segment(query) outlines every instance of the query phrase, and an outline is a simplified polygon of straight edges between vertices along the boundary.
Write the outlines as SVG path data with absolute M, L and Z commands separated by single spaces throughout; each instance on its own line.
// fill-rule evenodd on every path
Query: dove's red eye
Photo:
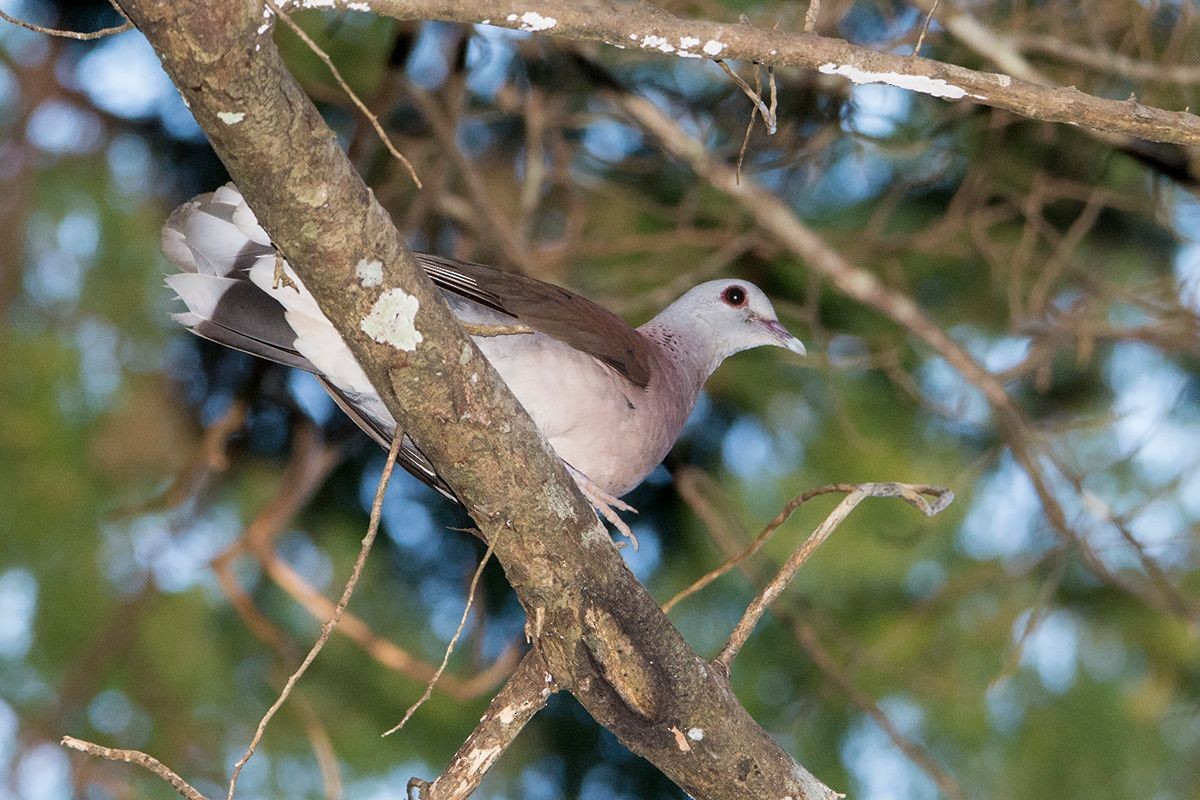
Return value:
M 734 285 L 726 288 L 723 292 L 721 296 L 724 302 L 734 307 L 740 307 L 746 305 L 747 297 L 745 289 L 740 286 Z

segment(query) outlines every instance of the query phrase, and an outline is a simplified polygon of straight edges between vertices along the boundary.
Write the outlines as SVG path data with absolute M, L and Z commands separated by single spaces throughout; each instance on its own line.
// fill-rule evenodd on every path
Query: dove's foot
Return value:
M 625 522 L 619 517 L 618 511 L 637 513 L 636 509 L 619 499 L 606 492 L 594 483 L 582 473 L 567 464 L 569 471 L 585 497 L 593 507 L 599 517 L 607 521 L 622 535 L 629 539 L 635 551 L 638 551 L 638 541 L 636 536 Z

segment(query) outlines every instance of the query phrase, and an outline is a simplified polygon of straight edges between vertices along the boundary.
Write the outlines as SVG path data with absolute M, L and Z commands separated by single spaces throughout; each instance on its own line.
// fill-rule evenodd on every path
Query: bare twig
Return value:
M 368 528 L 350 577 L 346 584 L 341 597 L 330 618 L 322 627 L 318 638 L 301 664 L 289 678 L 279 696 L 262 718 L 246 751 L 234 766 L 226 800 L 232 800 L 241 770 L 253 755 L 270 721 L 286 700 L 299 679 L 303 675 L 324 646 L 341 617 L 351 597 L 377 533 L 385 491 L 393 469 L 403 436 L 397 431 L 377 487 Z
M 927 32 L 932 19 L 937 9 L 940 0 L 933 0 L 932 5 L 926 15 L 919 34 L 913 53 L 914 56 L 919 56 Z
M 264 0 L 267 7 L 278 16 L 327 67 L 340 88 L 344 91 L 356 107 L 368 120 L 391 155 L 404 166 L 417 188 L 422 188 L 422 184 L 412 164 L 394 145 L 377 117 L 367 106 L 348 84 L 328 54 L 285 12 L 272 0 Z
M 518 323 L 505 325 L 499 324 L 490 324 L 463 322 L 463 327 L 469 335 L 481 337 L 492 337 L 535 333 L 534 329 L 526 325 Z
M 59 743 L 63 746 L 89 755 L 139 766 L 151 772 L 169 784 L 182 796 L 188 800 L 207 800 L 204 796 L 172 770 L 153 757 L 136 750 L 109 748 L 69 736 L 64 736 Z
M 806 11 L 802 29 L 803 33 L 813 33 L 820 13 L 820 0 L 810 0 L 809 5 Z
M 487 548 L 474 573 L 468 590 L 466 603 L 457 627 L 446 648 L 442 661 L 428 682 L 420 698 L 408 708 L 399 723 L 382 735 L 387 736 L 403 728 L 412 716 L 430 697 L 435 685 L 446 668 L 452 653 L 464 629 L 473 604 L 476 589 L 481 576 L 494 551 L 494 541 L 489 541 Z
M 78 32 L 51 28 L 34 24 L 14 17 L 0 10 L 0 18 L 10 23 L 35 32 L 63 38 L 85 41 L 94 40 L 128 31 L 133 28 L 133 23 L 127 18 L 114 0 L 109 0 L 112 6 L 125 21 L 121 25 L 102 29 L 92 32 Z
M 851 493 L 857 488 L 855 484 L 832 484 L 806 491 L 788 501 L 774 519 L 770 521 L 749 545 L 717 567 L 707 573 L 669 599 L 662 607 L 665 614 L 681 601 L 709 585 L 759 551 L 771 537 L 790 517 L 801 505 L 818 496 L 830 493 Z
M 733 659 L 749 637 L 764 612 L 790 582 L 798 570 L 859 503 L 868 497 L 899 497 L 928 516 L 936 515 L 953 501 L 953 493 L 946 488 L 926 485 L 915 485 L 896 483 L 864 483 L 854 487 L 817 528 L 793 554 L 775 576 L 753 600 L 732 632 L 725 646 L 713 662 L 728 670 Z M 932 504 L 922 495 L 934 497 Z
M 760 83 L 757 89 L 751 87 L 744 79 L 731 69 L 725 60 L 719 58 L 714 60 L 748 97 L 761 116 L 767 129 L 768 134 L 773 135 L 777 132 L 777 120 L 772 110 L 763 99 L 761 95 L 761 79 L 758 74 L 759 64 L 754 64 L 756 75 L 756 81 Z
M 904 734 L 870 695 L 856 685 L 847 671 L 839 666 L 820 640 L 812 624 L 783 609 L 777 609 L 775 613 L 789 626 L 800 645 L 809 655 L 813 663 L 860 711 L 873 719 L 900 751 L 929 776 L 947 798 L 961 800 L 966 796 L 956 780 L 921 744 Z M 739 525 L 717 508 L 714 499 L 721 496 L 721 487 L 706 474 L 691 468 L 677 476 L 677 483 L 681 497 L 702 520 L 708 532 L 718 546 L 728 554 L 732 554 L 740 542 Z M 755 582 L 762 582 L 765 578 L 763 569 L 752 569 L 743 561 L 740 565 L 742 571 Z

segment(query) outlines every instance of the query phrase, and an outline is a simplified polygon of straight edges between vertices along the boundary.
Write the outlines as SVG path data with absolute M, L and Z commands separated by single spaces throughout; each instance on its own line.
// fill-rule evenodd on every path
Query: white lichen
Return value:
M 557 19 L 553 17 L 545 16 L 533 11 L 527 11 L 518 17 L 514 14 L 508 16 L 509 21 L 520 20 L 520 29 L 524 31 L 541 31 L 550 29 L 557 25 Z
M 467 757 L 468 767 L 468 775 L 472 775 L 485 769 L 491 764 L 500 753 L 501 749 L 498 745 L 493 747 L 473 750 Z
M 670 44 L 666 38 L 652 34 L 648 34 L 642 37 L 641 42 L 642 47 L 650 49 L 656 49 L 665 53 L 670 53 L 675 51 L 674 46 Z
M 361 259 L 356 265 L 355 269 L 360 285 L 364 288 L 372 288 L 381 284 L 383 280 L 383 266 L 381 261 L 374 259 L 369 261 L 365 259 Z
M 240 123 L 245 117 L 245 112 L 226 112 L 222 111 L 217 113 L 218 118 L 227 125 L 234 125 Z
M 711 56 L 717 56 L 726 48 L 726 44 L 716 40 L 710 39 L 703 45 L 703 52 Z
M 920 75 L 909 75 L 893 72 L 875 72 L 861 69 L 852 65 L 840 65 L 830 62 L 819 66 L 818 71 L 824 74 L 840 75 L 847 78 L 856 84 L 883 83 L 945 99 L 959 99 L 967 95 L 966 90 L 943 80 Z
M 408 351 L 414 350 L 423 339 L 422 335 L 415 326 L 415 319 L 419 306 L 417 298 L 397 288 L 384 291 L 373 305 L 369 313 L 360 323 L 360 329 L 377 342 L 388 344 L 398 349 Z
M 693 727 L 687 731 L 687 737 L 693 741 L 699 742 L 703 740 L 704 734 L 703 730 L 697 727 Z

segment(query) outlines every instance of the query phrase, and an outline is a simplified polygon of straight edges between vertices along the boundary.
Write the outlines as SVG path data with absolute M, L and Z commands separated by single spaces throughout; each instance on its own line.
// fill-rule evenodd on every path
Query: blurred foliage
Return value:
M 415 247 L 520 268 L 580 290 L 639 322 L 695 280 L 732 273 L 762 284 L 814 355 L 800 364 L 780 352 L 747 352 L 720 368 L 668 463 L 630 497 L 643 550 L 625 555 L 654 596 L 666 600 L 726 556 L 668 475 L 696 467 L 714 476 L 730 535 L 745 542 L 795 493 L 830 482 L 889 480 L 948 484 L 959 496 L 947 513 L 928 521 L 896 501 L 868 501 L 816 554 L 735 663 L 734 686 L 749 710 L 820 778 L 856 798 L 938 797 L 933 779 L 820 666 L 786 620 L 802 619 L 846 679 L 974 798 L 1200 797 L 1200 652 L 1194 626 L 1101 580 L 1056 536 L 982 397 L 941 359 L 890 322 L 837 294 L 607 104 L 554 40 L 439 24 L 402 26 L 364 14 L 297 15 L 381 118 L 427 183 L 417 193 L 306 46 L 277 30 L 279 47 Z M 136 31 L 89 44 L 61 40 L 0 26 L 0 676 L 0 799 L 172 797 L 170 790 L 131 768 L 68 756 L 53 744 L 63 733 L 155 754 L 212 797 L 320 623 L 245 555 L 233 571 L 257 612 L 282 635 L 284 654 L 245 623 L 209 565 L 277 495 L 299 430 L 316 425 L 339 464 L 273 544 L 283 562 L 326 596 L 335 596 L 353 561 L 384 456 L 335 413 L 314 383 L 186 336 L 171 320 L 156 232 L 174 205 L 226 177 Z M 1200 305 L 1200 203 L 1190 188 L 1081 131 L 895 90 L 780 69 L 780 133 L 753 132 L 744 170 L 781 195 L 840 252 L 910 296 L 1005 383 L 1058 463 L 1046 465 L 1071 525 L 1110 568 L 1137 583 L 1149 578 L 1110 517 L 1117 516 L 1193 606 L 1199 590 L 1200 406 L 1195 315 Z M 239 797 L 322 797 L 315 743 L 329 739 L 348 798 L 399 797 L 409 776 L 433 777 L 469 731 L 488 700 L 435 695 L 402 733 L 380 739 L 423 688 L 336 635 L 275 723 L 243 776 Z M 390 486 L 382 536 L 350 608 L 378 635 L 436 665 L 457 621 L 480 546 L 459 531 L 467 517 L 403 475 Z M 623 748 L 567 697 L 556 697 L 504 757 L 479 794 L 491 798 L 675 798 L 680 791 Z M 970 8 L 997 31 L 1045 35 L 1174 65 L 1200 51 L 1200 17 L 1184 2 L 1017 2 Z M 750 107 L 713 63 L 586 47 L 628 88 L 652 98 L 724 158 L 736 159 Z M 493 564 L 451 672 L 473 675 L 521 636 L 522 612 Z M 879 48 L 911 48 L 923 16 L 908 4 L 825 0 L 820 31 Z M 737 571 L 680 604 L 671 617 L 701 654 L 715 654 L 755 588 Z M 1133 80 L 1048 56 L 1037 64 L 1061 84 L 1172 109 L 1200 103 L 1196 83 Z M 694 1 L 666 4 L 677 13 L 800 28 L 805 4 Z M 23 1 L 3 8 L 31 20 L 85 31 L 114 22 L 107 3 Z M 459 146 L 528 258 L 519 265 L 490 234 L 446 146 Z M 823 497 L 802 508 L 753 562 L 752 575 L 781 562 L 836 501 Z M 249 414 L 227 444 L 228 468 L 204 472 L 204 431 L 243 401 Z M 923 54 L 968 66 L 996 68 L 933 25 Z M 406 88 L 411 81 L 457 122 L 457 140 L 440 139 Z

